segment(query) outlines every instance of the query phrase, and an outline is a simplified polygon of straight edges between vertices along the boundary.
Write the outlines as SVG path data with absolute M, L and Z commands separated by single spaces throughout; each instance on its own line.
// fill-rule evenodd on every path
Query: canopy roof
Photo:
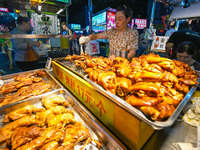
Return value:
M 183 8 L 183 6 L 174 7 L 174 8 L 170 16 L 169 20 L 183 19 L 196 18 L 200 18 L 200 3 L 192 3 L 191 2 L 190 7 L 186 8 Z

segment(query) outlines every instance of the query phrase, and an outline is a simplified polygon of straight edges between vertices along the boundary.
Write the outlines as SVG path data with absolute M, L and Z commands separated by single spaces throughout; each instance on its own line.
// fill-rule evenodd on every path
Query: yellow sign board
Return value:
M 87 82 L 78 76 L 74 76 L 74 74 L 70 71 L 66 69 L 65 68 L 61 69 L 57 67 L 54 67 L 54 64 L 52 64 L 54 69 L 53 70 L 54 75 L 81 101 L 88 109 L 92 112 L 103 122 L 105 122 L 111 126 L 113 126 L 113 119 L 114 105 L 105 99 L 101 94 L 97 94 L 96 90 L 91 90 L 91 88 L 94 89 Z

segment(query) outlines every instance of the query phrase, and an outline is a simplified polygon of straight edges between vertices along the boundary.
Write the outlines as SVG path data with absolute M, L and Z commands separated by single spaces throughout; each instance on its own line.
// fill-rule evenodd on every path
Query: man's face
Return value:
M 29 21 L 27 22 L 23 22 L 23 27 L 25 31 L 30 31 L 32 27 L 31 24 L 31 22 Z
M 67 26 L 66 25 L 62 25 L 63 30 L 66 30 L 67 28 Z

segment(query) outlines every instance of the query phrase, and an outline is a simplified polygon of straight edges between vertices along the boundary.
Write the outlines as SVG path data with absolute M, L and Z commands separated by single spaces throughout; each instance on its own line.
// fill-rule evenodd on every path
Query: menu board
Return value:
M 107 11 L 107 30 L 111 29 L 111 28 L 115 27 L 115 12 Z
M 151 50 L 156 51 L 161 51 L 165 52 L 166 48 L 166 42 L 168 41 L 169 37 L 161 36 L 156 36 L 153 41 L 151 46 Z

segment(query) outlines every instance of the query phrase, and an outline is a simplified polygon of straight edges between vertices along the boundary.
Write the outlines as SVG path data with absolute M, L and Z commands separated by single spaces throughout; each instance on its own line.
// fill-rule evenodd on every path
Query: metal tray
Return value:
M 53 88 L 50 90 L 52 91 L 54 90 L 63 88 L 63 87 L 50 73 L 45 69 L 37 69 L 35 70 L 34 70 L 23 72 L 12 74 L 8 75 L 0 76 L 0 86 L 4 86 L 3 85 L 8 83 L 14 81 L 14 77 L 21 75 L 25 75 L 31 73 L 33 73 L 37 71 L 42 70 L 46 72 L 47 74 L 47 76 L 45 77 L 41 77 L 42 79 L 51 83 L 52 85 L 53 83 Z M 3 95 L 0 94 L 0 100 L 2 97 L 3 99 L 5 95 L 6 95 L 8 94 Z M 15 93 L 14 91 L 12 94 Z M 7 93 L 9 94 L 11 93 Z M 2 107 L 4 107 L 3 105 Z
M 172 125 L 182 110 L 183 108 L 189 100 L 193 93 L 196 89 L 198 85 L 192 87 L 190 90 L 181 102 L 177 107 L 173 114 L 165 121 L 153 121 L 149 119 L 138 109 L 134 107 L 129 104 L 124 100 L 114 94 L 110 93 L 112 92 L 107 91 L 102 87 L 89 79 L 88 76 L 90 75 L 85 75 L 84 78 L 87 81 L 99 92 L 106 96 L 107 97 L 112 101 L 122 108 L 126 110 L 130 113 L 146 123 L 156 130 L 160 130 L 164 128 L 164 127 L 168 127 Z M 200 78 L 199 77 L 198 82 L 200 82 Z
M 77 67 L 74 62 L 74 61 L 71 62 L 64 59 L 66 57 L 60 57 L 62 58 L 58 58 L 52 59 L 55 61 L 68 69 L 78 75 L 83 78 L 86 73 L 85 73 L 83 68 L 79 66 Z
M 30 98 L 26 100 L 20 101 L 12 104 L 6 105 L 6 107 L 2 108 L 4 109 L 0 108 L 0 127 L 4 126 L 3 125 L 2 120 L 3 122 L 4 115 L 10 112 L 25 106 L 28 105 L 32 105 L 36 106 L 40 108 L 42 107 L 41 100 L 41 99 L 46 98 L 50 98 L 58 95 L 62 97 L 67 101 L 71 104 L 70 105 L 67 109 L 72 110 L 74 110 L 74 116 L 77 121 L 81 122 L 84 126 L 88 128 L 92 138 L 93 138 L 96 140 L 98 140 L 103 143 L 103 145 L 101 149 L 106 150 L 122 150 L 123 148 L 109 135 L 91 118 L 94 116 L 90 116 L 85 112 L 87 112 L 84 107 L 81 106 L 77 101 L 69 92 L 64 89 L 60 89 L 58 90 L 52 91 L 39 96 L 34 98 Z M 89 150 L 91 149 L 96 150 L 97 148 L 91 144 L 89 144 L 83 149 L 85 150 Z M 80 145 L 76 145 L 78 146 L 75 146 L 75 150 L 76 150 L 80 149 Z

